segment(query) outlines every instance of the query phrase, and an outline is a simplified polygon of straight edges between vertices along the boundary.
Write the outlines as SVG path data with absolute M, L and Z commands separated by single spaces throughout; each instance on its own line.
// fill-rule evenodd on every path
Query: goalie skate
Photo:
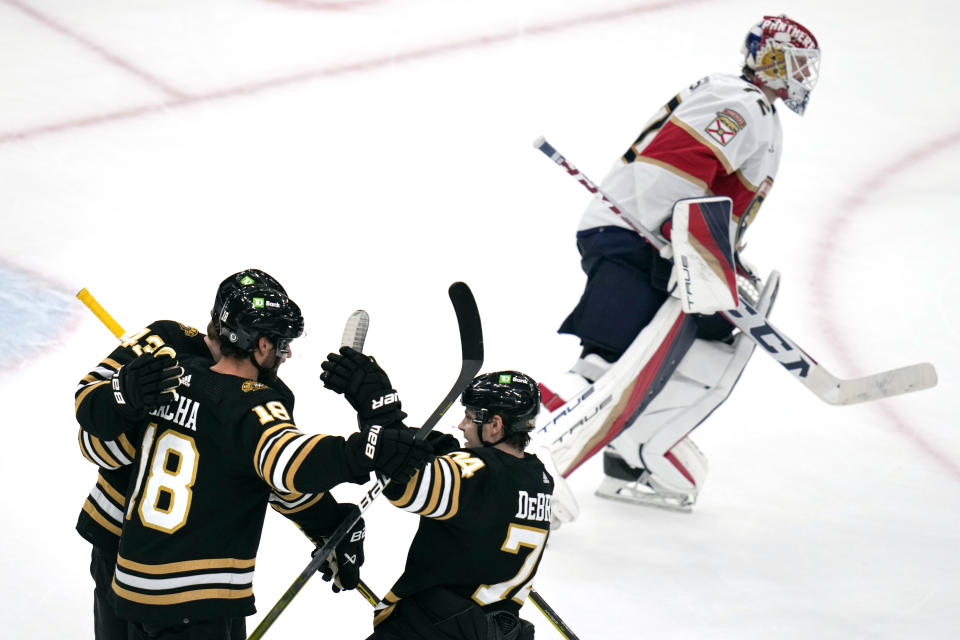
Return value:
M 594 495 L 606 499 L 638 505 L 651 506 L 679 512 L 690 512 L 697 499 L 697 493 L 685 493 L 672 491 L 658 484 L 647 470 L 629 466 L 624 460 L 614 453 L 604 451 L 604 478 Z

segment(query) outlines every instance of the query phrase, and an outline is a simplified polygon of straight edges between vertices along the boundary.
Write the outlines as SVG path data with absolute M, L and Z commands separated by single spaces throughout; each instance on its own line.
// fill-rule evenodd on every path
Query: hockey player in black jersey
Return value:
M 288 505 L 304 507 L 296 516 L 306 533 L 316 539 L 333 531 L 351 505 L 338 505 L 326 491 L 342 481 L 364 482 L 372 469 L 407 477 L 429 453 L 429 448 L 413 444 L 411 437 L 382 438 L 370 444 L 362 433 L 347 438 L 303 434 L 294 425 L 289 404 L 292 396 L 273 389 L 277 369 L 290 352 L 289 342 L 302 333 L 302 318 L 296 304 L 275 288 L 252 286 L 231 293 L 218 314 L 222 357 L 212 368 L 209 360 L 185 357 L 176 366 L 158 350 L 119 368 L 112 381 L 115 410 L 129 412 L 135 428 L 123 430 L 105 420 L 91 426 L 90 435 L 105 439 L 126 437 L 136 452 L 136 476 L 125 492 L 126 504 L 117 565 L 112 586 L 120 616 L 131 621 L 135 637 L 194 638 L 236 638 L 245 636 L 244 616 L 254 613 L 252 579 L 265 509 L 272 492 Z M 148 364 L 127 377 L 124 370 L 145 358 Z M 180 387 L 163 384 L 172 370 L 179 375 Z M 164 404 L 160 395 L 176 394 L 174 401 Z M 163 363 L 157 371 L 149 371 L 154 362 Z M 347 537 L 356 546 L 361 538 Z
M 105 441 L 90 435 L 89 429 L 98 422 L 120 422 L 125 430 L 129 426 L 124 417 L 117 412 L 110 385 L 111 378 L 119 368 L 145 353 L 150 353 L 163 346 L 170 346 L 181 356 L 192 355 L 214 362 L 220 358 L 218 310 L 229 294 L 241 287 L 266 284 L 283 292 L 283 287 L 273 277 L 259 269 L 246 269 L 225 278 L 218 287 L 205 334 L 192 327 L 170 320 L 155 321 L 140 331 L 131 334 L 79 382 L 75 394 L 75 413 L 80 426 L 79 443 L 82 454 L 99 468 L 97 480 L 81 509 L 76 527 L 78 533 L 92 545 L 90 570 L 95 583 L 94 600 L 94 635 L 97 640 L 124 640 L 128 637 L 127 622 L 116 616 L 111 585 L 114 572 L 125 503 L 125 492 L 131 478 L 136 449 L 125 436 L 114 442 Z M 298 507 L 286 505 L 277 499 L 271 501 L 271 507 L 292 518 Z M 279 378 L 272 386 L 288 395 L 291 411 L 293 406 L 293 394 Z
M 541 402 L 537 383 L 523 373 L 504 371 L 477 376 L 462 395 L 466 413 L 459 426 L 467 443 L 464 448 L 450 435 L 435 433 L 427 435 L 437 455 L 406 482 L 394 477 L 383 492 L 395 506 L 421 516 L 419 527 L 409 550 L 404 572 L 378 606 L 374 618 L 375 631 L 367 640 L 528 640 L 533 638 L 533 625 L 519 618 L 519 610 L 529 593 L 550 532 L 553 481 L 538 457 L 525 452 Z M 372 359 L 346 347 L 328 357 L 322 377 L 326 386 L 347 396 L 354 406 L 362 405 L 360 381 L 387 377 Z

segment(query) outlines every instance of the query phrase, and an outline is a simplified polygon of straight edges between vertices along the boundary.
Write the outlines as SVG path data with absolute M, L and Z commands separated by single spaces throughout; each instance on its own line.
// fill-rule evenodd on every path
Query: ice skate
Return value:
M 630 466 L 618 455 L 611 451 L 604 451 L 604 471 L 605 477 L 595 492 L 598 497 L 628 503 L 656 507 L 675 511 L 690 512 L 696 501 L 697 493 L 674 492 L 658 484 L 651 474 L 645 469 Z

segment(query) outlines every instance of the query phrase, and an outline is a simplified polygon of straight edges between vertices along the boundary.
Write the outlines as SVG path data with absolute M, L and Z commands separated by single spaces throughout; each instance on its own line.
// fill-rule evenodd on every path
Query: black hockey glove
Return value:
M 384 428 L 374 424 L 369 429 L 352 435 L 346 440 L 347 466 L 354 475 L 376 471 L 390 478 L 392 484 L 405 485 L 415 473 L 433 458 L 433 449 L 427 442 L 414 439 L 414 430 L 405 427 L 395 428 Z
M 435 431 L 430 431 L 425 437 L 426 442 L 430 444 L 435 456 L 442 456 L 462 448 L 458 439 L 453 435 Z
M 397 392 L 393 389 L 388 376 L 372 357 L 363 354 L 350 347 L 341 347 L 340 354 L 330 353 L 321 365 L 323 372 L 320 377 L 325 387 L 344 396 L 357 412 L 362 428 L 373 424 L 388 425 L 401 422 L 405 415 L 401 410 L 401 403 Z
M 141 418 L 148 412 L 179 399 L 176 389 L 179 385 L 184 372 L 176 358 L 176 353 L 171 347 L 165 346 L 154 352 L 142 355 L 123 366 L 114 374 L 111 384 L 113 398 L 119 412 L 128 419 L 133 420 Z
M 360 567 L 364 562 L 364 553 L 363 546 L 365 535 L 365 526 L 364 521 L 361 517 L 328 559 L 326 564 L 318 570 L 322 575 L 323 580 L 328 582 L 332 581 L 332 589 L 335 593 L 341 590 L 349 590 L 354 589 L 358 586 L 360 578 Z M 354 514 L 359 510 L 355 505 L 343 505 L 349 507 L 344 513 L 344 518 Z

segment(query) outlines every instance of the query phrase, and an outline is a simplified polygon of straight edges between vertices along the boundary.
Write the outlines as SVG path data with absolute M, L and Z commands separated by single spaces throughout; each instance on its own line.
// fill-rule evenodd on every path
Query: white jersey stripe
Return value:
M 116 579 L 118 583 L 144 590 L 164 590 L 211 584 L 228 584 L 242 586 L 252 586 L 254 570 L 238 573 L 211 573 L 169 578 L 148 578 L 132 575 L 122 570 L 118 567 L 115 572 Z
M 95 485 L 90 492 L 89 497 L 117 524 L 122 526 L 123 520 L 123 511 L 119 508 L 104 495 L 99 486 Z
M 450 465 L 449 461 L 443 458 L 437 459 L 441 469 L 443 478 L 440 489 L 440 499 L 436 508 L 430 514 L 424 514 L 425 516 L 434 518 L 445 514 L 449 505 L 454 484 L 452 480 Z
M 430 461 L 424 467 L 420 475 L 420 481 L 416 498 L 407 506 L 403 509 L 415 513 L 425 506 L 429 497 L 433 474 L 432 469 L 433 465 Z

